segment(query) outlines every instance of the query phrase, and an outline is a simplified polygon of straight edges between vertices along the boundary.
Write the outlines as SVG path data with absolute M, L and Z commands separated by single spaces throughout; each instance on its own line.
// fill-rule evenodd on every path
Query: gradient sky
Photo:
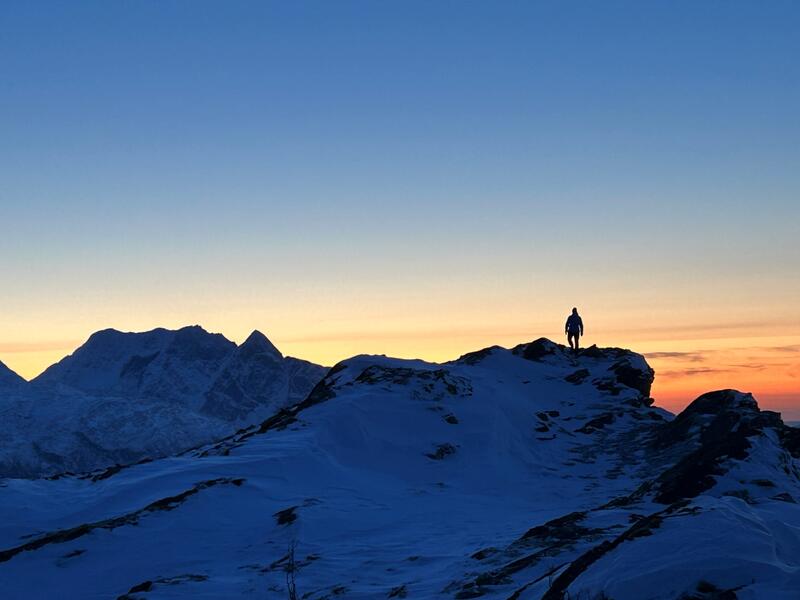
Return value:
M 541 336 L 561 340 L 566 313 L 577 304 L 587 323 L 586 343 L 625 346 L 647 354 L 658 373 L 654 396 L 672 410 L 711 388 L 732 387 L 755 392 L 761 404 L 800 419 L 800 3 L 794 2 L 393 2 L 159 2 L 0 2 L 0 360 L 28 378 L 71 351 L 96 329 L 140 330 L 197 323 L 241 342 L 254 327 L 266 333 L 284 352 L 326 364 L 363 352 L 442 360 L 492 344 L 511 345 Z

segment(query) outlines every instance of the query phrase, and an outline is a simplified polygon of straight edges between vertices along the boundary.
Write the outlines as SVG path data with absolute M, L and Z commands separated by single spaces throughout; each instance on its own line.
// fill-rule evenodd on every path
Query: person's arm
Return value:
M 583 336 L 584 334 L 584 328 L 582 318 L 578 318 L 580 330 L 580 335 Z
M 568 334 L 569 332 L 569 317 L 568 317 L 565 323 L 565 334 Z

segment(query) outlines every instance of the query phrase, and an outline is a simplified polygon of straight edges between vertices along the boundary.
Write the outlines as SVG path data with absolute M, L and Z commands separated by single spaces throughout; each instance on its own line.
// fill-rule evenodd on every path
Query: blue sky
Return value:
M 117 240 L 116 220 L 154 235 L 154 253 L 164 238 L 159 228 L 210 235 L 220 226 L 237 226 L 257 236 L 266 220 L 287 224 L 273 234 L 290 244 L 301 224 L 333 244 L 339 238 L 330 223 L 382 240 L 412 229 L 424 233 L 454 222 L 464 236 L 525 235 L 540 221 L 553 225 L 575 213 L 584 221 L 647 240 L 643 226 L 657 222 L 663 231 L 719 234 L 720 222 L 736 233 L 763 224 L 780 236 L 790 227 L 781 216 L 796 216 L 800 42 L 796 34 L 800 9 L 791 3 L 627 3 L 363 2 L 276 3 L 256 2 L 4 3 L 2 6 L 2 153 L 4 213 L 35 233 L 50 220 L 55 245 L 67 234 L 52 215 L 79 229 L 92 226 Z M 379 205 L 407 214 L 378 224 L 369 211 Z M 608 238 L 579 223 L 580 232 L 594 241 Z
M 338 351 L 291 340 L 381 332 L 420 323 L 419 352 L 387 342 L 367 349 L 425 354 L 434 333 L 440 348 L 462 350 L 452 333 L 464 326 L 516 335 L 494 312 L 517 320 L 521 336 L 541 322 L 561 322 L 561 308 L 580 303 L 594 309 L 610 339 L 632 322 L 750 327 L 769 321 L 771 335 L 798 336 L 800 201 L 800 5 L 793 2 L 2 2 L 0 12 L 0 275 L 7 286 L 0 302 L 0 335 L 9 350 L 0 359 L 33 370 L 94 329 L 109 326 L 130 329 L 199 321 L 239 339 L 258 326 L 301 353 L 333 359 Z M 12 352 L 32 340 L 57 349 L 37 357 Z

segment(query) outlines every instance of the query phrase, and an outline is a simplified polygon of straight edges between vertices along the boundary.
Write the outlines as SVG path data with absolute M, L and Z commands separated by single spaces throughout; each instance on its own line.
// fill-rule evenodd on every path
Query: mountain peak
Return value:
M 258 330 L 254 330 L 248 337 L 239 347 L 240 351 L 255 354 L 255 353 L 262 354 L 264 353 L 272 355 L 280 359 L 284 358 L 282 354 L 266 336 Z

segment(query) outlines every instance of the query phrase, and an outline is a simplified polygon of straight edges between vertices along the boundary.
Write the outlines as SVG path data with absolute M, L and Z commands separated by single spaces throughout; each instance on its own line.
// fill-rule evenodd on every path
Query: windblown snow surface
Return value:
M 358 356 L 334 367 L 305 400 L 231 436 L 171 458 L 48 480 L 6 479 L 0 488 L 0 596 L 13 599 L 288 598 L 289 548 L 294 548 L 297 593 L 300 598 L 668 599 L 795 598 L 800 597 L 800 488 L 797 466 L 800 439 L 775 413 L 760 411 L 750 395 L 728 390 L 703 395 L 677 417 L 650 405 L 649 392 L 653 374 L 642 357 L 624 350 L 590 348 L 576 357 L 546 339 L 509 350 L 493 347 L 444 365 L 371 356 Z

